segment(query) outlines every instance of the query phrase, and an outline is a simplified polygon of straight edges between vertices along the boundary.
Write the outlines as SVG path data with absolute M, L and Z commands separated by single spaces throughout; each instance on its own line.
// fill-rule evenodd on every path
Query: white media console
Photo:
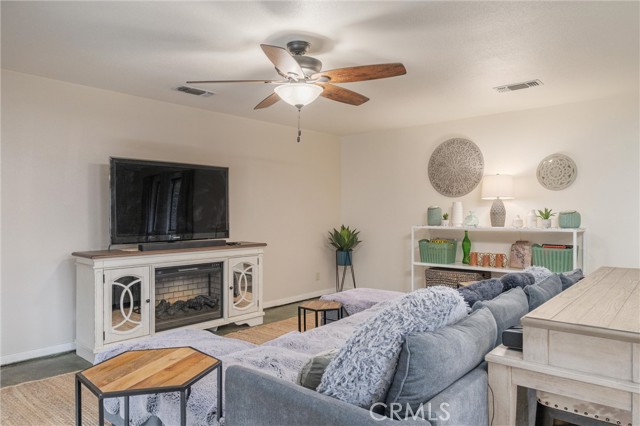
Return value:
M 205 329 L 231 323 L 257 325 L 263 323 L 262 285 L 263 249 L 267 244 L 244 242 L 221 246 L 167 250 L 139 251 L 120 250 L 75 252 L 76 266 L 76 354 L 93 363 L 95 354 L 118 342 L 150 336 L 171 329 L 187 327 Z

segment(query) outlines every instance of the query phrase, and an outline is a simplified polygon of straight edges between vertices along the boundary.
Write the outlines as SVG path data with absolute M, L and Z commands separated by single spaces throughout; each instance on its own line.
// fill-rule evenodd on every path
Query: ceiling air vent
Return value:
M 507 92 L 524 89 L 535 87 L 543 85 L 542 81 L 535 79 L 537 80 L 533 80 L 525 82 L 512 84 L 496 87 L 493 88 L 499 92 Z
M 187 86 L 180 86 L 175 89 L 177 90 L 188 94 L 205 97 L 207 97 L 211 96 L 215 93 Z

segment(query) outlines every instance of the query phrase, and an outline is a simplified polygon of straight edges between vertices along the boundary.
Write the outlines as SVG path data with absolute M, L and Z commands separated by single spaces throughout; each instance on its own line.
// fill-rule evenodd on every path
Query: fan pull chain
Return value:
M 301 107 L 298 107 L 298 129 L 297 138 L 297 142 L 300 143 L 301 139 L 300 119 L 301 113 Z

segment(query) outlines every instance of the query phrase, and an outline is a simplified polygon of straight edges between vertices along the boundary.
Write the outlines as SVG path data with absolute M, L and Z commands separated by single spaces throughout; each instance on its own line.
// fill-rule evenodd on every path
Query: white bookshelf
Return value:
M 586 256 L 585 234 L 586 228 L 548 228 L 480 227 L 452 227 L 417 225 L 411 227 L 411 286 L 412 290 L 419 288 L 416 284 L 416 269 L 421 271 L 420 279 L 424 281 L 424 268 L 434 267 L 496 273 L 503 274 L 511 272 L 521 272 L 521 269 L 472 266 L 463 263 L 457 259 L 455 263 L 449 264 L 429 263 L 421 262 L 419 252 L 418 241 L 424 238 L 429 239 L 437 237 L 454 238 L 460 242 L 464 235 L 464 230 L 469 231 L 470 237 L 476 244 L 483 241 L 483 236 L 500 246 L 500 251 L 509 255 L 511 245 L 517 240 L 528 240 L 534 243 L 557 243 L 570 244 L 574 247 L 572 260 L 573 268 L 584 268 L 584 260 Z M 458 250 L 458 257 L 460 257 L 461 250 Z

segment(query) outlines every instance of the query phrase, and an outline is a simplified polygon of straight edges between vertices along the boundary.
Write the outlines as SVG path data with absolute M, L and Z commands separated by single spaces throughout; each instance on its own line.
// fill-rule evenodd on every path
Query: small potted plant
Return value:
M 542 221 L 542 227 L 545 228 L 550 228 L 551 224 L 551 220 L 550 220 L 552 216 L 555 216 L 555 212 L 554 214 L 551 209 L 544 208 L 544 212 L 543 210 L 538 210 L 538 215 L 537 215 Z
M 441 224 L 443 227 L 447 227 L 449 226 L 449 222 L 448 217 L 449 219 L 449 214 L 445 212 L 442 216 L 443 220 L 442 220 Z
M 359 231 L 355 228 L 352 230 L 347 226 L 342 225 L 340 230 L 334 229 L 329 232 L 329 242 L 336 250 L 336 261 L 339 266 L 348 266 L 352 264 L 352 250 L 362 242 L 359 239 Z

